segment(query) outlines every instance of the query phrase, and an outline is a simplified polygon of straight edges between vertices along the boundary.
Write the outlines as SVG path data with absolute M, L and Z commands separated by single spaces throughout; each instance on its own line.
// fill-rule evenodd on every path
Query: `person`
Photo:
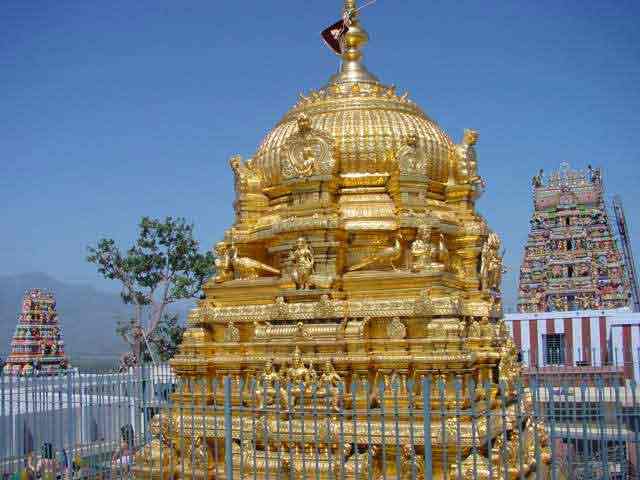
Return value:
M 81 478 L 85 476 L 83 471 L 84 465 L 84 461 L 80 454 L 77 452 L 73 458 L 71 467 L 72 473 L 72 478 L 76 479 L 77 478 Z
M 27 476 L 28 480 L 35 480 L 37 476 L 37 462 L 35 454 L 32 450 L 27 455 L 25 469 Z
M 69 478 L 70 469 L 69 466 L 69 460 L 68 455 L 66 449 L 63 448 L 58 455 L 58 460 L 59 470 L 63 478 Z
M 112 457 L 112 465 L 125 468 L 128 468 L 132 461 L 133 453 L 130 448 L 128 443 L 123 440 L 120 444 L 119 448 L 115 451 Z
M 113 466 L 121 468 L 127 472 L 133 460 L 134 434 L 133 428 L 131 424 L 127 424 L 122 426 L 120 430 L 121 438 L 121 442 L 119 448 L 114 452 L 111 460 Z
M 58 469 L 58 463 L 54 457 L 52 444 L 46 441 L 42 446 L 41 456 L 36 465 L 36 473 L 44 480 L 56 480 Z

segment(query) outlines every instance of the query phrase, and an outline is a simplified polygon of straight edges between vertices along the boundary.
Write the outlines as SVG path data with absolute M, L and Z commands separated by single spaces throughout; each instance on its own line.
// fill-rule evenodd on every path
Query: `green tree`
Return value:
M 206 280 L 214 273 L 214 257 L 211 252 L 199 253 L 199 243 L 193 238 L 193 225 L 186 223 L 185 219 L 167 217 L 164 221 L 143 217 L 139 225 L 139 235 L 133 246 L 123 253 L 113 239 L 101 238 L 95 246 L 89 246 L 87 260 L 97 265 L 99 273 L 108 279 L 120 281 L 122 287 L 121 296 L 124 303 L 132 305 L 134 311 L 130 321 L 118 323 L 117 332 L 129 345 L 131 352 L 127 359 L 127 365 L 135 365 L 147 354 L 157 354 L 163 360 L 167 351 L 175 352 L 176 345 L 170 348 L 166 343 L 181 338 L 182 333 L 176 317 L 168 314 L 166 309 L 169 304 L 186 299 L 198 297 Z M 151 344 L 154 340 L 159 343 L 150 351 L 145 347 L 145 343 Z

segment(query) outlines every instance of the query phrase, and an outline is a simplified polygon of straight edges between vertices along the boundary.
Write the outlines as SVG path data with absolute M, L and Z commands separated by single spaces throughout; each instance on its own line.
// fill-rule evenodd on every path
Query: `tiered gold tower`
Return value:
M 527 403 L 511 388 L 520 371 L 516 352 L 502 319 L 499 289 L 503 271 L 499 236 L 491 232 L 473 205 L 485 184 L 478 175 L 475 149 L 478 133 L 466 129 L 461 144 L 456 144 L 404 94 L 380 83 L 363 65 L 361 49 L 369 38 L 357 19 L 355 1 L 344 2 L 348 28 L 342 38 L 342 67 L 326 86 L 303 96 L 267 136 L 251 159 L 232 158 L 230 163 L 235 175 L 236 221 L 216 246 L 217 276 L 205 286 L 206 297 L 190 316 L 182 347 L 171 365 L 184 381 L 173 408 L 153 424 L 155 439 L 136 456 L 136 475 L 215 477 L 224 475 L 225 428 L 232 428 L 234 478 L 276 478 L 275 470 L 287 469 L 287 478 L 334 478 L 338 465 L 346 478 L 356 478 L 354 464 L 360 456 L 359 478 L 368 478 L 370 468 L 376 478 L 408 478 L 407 461 L 418 467 L 412 474 L 421 475 L 425 452 L 422 411 L 426 400 L 433 416 L 429 435 L 434 475 L 486 476 L 491 462 L 493 475 L 526 476 L 537 469 L 533 444 L 545 446 L 544 432 L 526 419 Z M 279 417 L 269 409 L 306 411 L 316 385 L 321 387 L 313 397 L 329 395 L 333 406 L 355 411 L 356 421 L 342 421 L 349 449 L 328 441 L 305 467 L 299 458 L 311 449 L 311 416 L 277 427 L 287 429 L 285 442 L 274 433 Z M 220 411 L 201 407 L 224 402 L 222 389 L 211 389 L 214 378 L 220 383 L 225 376 L 233 378 L 232 407 L 238 412 L 241 406 L 259 408 L 258 431 L 269 430 L 272 440 L 255 438 L 255 420 L 242 422 L 238 413 L 227 426 Z M 386 407 L 389 412 L 398 406 L 414 415 L 399 414 L 398 431 L 380 428 L 381 417 L 370 414 Z M 442 465 L 442 451 L 461 452 L 461 467 Z M 292 384 L 288 397 L 276 401 L 276 385 Z M 421 388 L 423 378 L 433 379 L 433 391 L 425 400 Z M 238 390 L 253 380 L 259 385 L 253 396 Z M 509 387 L 505 396 L 498 395 L 500 381 Z M 438 382 L 446 382 L 443 397 L 438 394 Z M 363 468 L 361 451 L 372 457 Z M 396 454 L 400 448 L 402 463 L 399 472 Z M 488 410 L 505 415 L 484 415 Z

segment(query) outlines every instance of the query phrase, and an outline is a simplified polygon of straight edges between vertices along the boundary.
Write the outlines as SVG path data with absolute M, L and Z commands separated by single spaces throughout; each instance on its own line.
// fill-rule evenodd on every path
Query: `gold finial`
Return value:
M 357 9 L 356 0 L 345 0 L 344 5 L 344 13 L 346 14 L 351 13 L 355 14 L 357 13 Z
M 365 82 L 366 83 L 378 83 L 378 79 L 367 70 L 361 63 L 362 57 L 361 48 L 367 43 L 369 38 L 367 33 L 358 20 L 358 12 L 356 0 L 345 0 L 343 15 L 346 31 L 342 36 L 341 40 L 342 44 L 342 64 L 339 72 L 331 78 L 330 84 L 353 83 Z

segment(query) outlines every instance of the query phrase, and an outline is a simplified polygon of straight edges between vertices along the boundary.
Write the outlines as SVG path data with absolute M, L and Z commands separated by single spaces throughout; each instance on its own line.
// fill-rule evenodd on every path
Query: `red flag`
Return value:
M 342 54 L 342 37 L 348 28 L 347 24 L 344 19 L 343 19 L 333 24 L 321 32 L 321 35 L 326 44 L 338 55 Z

